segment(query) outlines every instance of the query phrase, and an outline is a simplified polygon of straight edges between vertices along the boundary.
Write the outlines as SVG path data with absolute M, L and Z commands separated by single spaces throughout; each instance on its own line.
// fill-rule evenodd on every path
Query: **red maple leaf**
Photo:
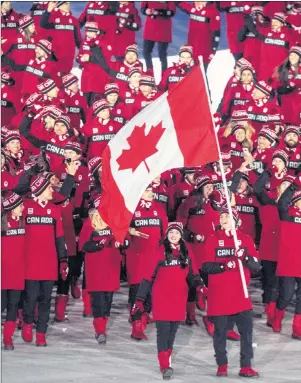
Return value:
M 145 135 L 145 123 L 140 127 L 136 125 L 131 134 L 127 139 L 130 149 L 126 149 L 122 151 L 121 155 L 116 160 L 119 166 L 119 170 L 132 169 L 133 173 L 143 161 L 149 173 L 150 171 L 145 161 L 149 157 L 159 151 L 156 147 L 164 131 L 162 127 L 162 121 L 156 126 L 152 127 L 147 135 Z

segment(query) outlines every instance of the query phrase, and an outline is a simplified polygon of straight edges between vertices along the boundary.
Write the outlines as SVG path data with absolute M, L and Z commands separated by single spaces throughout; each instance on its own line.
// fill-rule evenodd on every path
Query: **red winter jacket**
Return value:
M 65 101 L 65 106 L 67 110 L 67 114 L 71 121 L 70 126 L 78 130 L 81 128 L 81 121 L 84 125 L 85 124 L 87 119 L 87 114 L 88 110 L 87 101 L 85 97 L 80 94 L 80 92 L 74 93 L 66 89 L 64 97 Z
M 127 46 L 134 44 L 136 41 L 136 33 L 141 27 L 141 20 L 137 10 L 135 6 L 134 2 L 128 2 L 128 4 L 123 4 L 119 3 L 119 6 L 116 13 L 117 20 L 116 21 L 116 27 L 114 39 L 112 43 L 113 47 L 113 54 L 117 57 L 123 57 Z
M 261 260 L 265 260 L 277 262 L 278 258 L 279 234 L 279 229 L 280 223 L 276 200 L 277 199 L 277 195 L 275 191 L 268 192 L 265 188 L 266 185 L 269 181 L 269 175 L 265 171 L 254 185 L 254 191 L 257 198 L 260 204 L 260 220 L 262 224 L 261 238 L 260 242 L 259 251 L 259 257 Z
M 154 251 L 158 246 L 161 239 L 164 238 L 165 232 L 167 228 L 167 215 L 158 202 L 151 202 L 150 208 L 142 207 L 143 200 L 141 200 L 133 216 L 132 221 L 130 226 L 143 233 L 149 235 L 148 239 L 135 236 L 131 236 L 131 245 L 127 252 L 127 270 L 128 284 L 131 285 L 140 283 L 144 277 L 149 263 L 148 258 L 154 256 Z
M 246 110 L 249 104 L 253 101 L 252 94 L 254 87 L 254 83 L 252 82 L 246 86 L 239 81 L 236 86 L 232 86 L 227 89 L 224 93 L 222 110 L 221 111 L 223 116 L 230 118 L 233 112 L 237 110 Z
M 109 61 L 111 57 L 112 53 L 112 47 L 104 35 L 99 37 L 92 39 L 86 37 L 81 46 L 78 52 L 77 60 L 82 70 L 81 83 L 80 87 L 82 92 L 88 92 L 103 93 L 105 85 L 108 83 L 109 77 L 108 73 L 99 65 L 93 61 L 93 55 L 91 49 L 96 47 L 101 46 L 103 55 Z M 86 54 L 90 55 L 90 61 L 86 62 L 82 60 L 81 56 Z M 94 80 L 97 78 L 97 81 Z
M 23 15 L 18 13 L 12 9 L 10 11 L 6 13 L 2 13 L 2 10 L 1 13 L 1 38 L 4 39 L 9 39 L 14 38 L 19 32 L 19 28 L 18 30 L 19 24 L 19 20 Z
M 158 202 L 167 213 L 168 205 L 168 191 L 166 186 L 164 182 L 161 179 L 160 184 L 152 184 L 153 190 L 153 195 L 154 201 Z
M 74 61 L 76 47 L 80 49 L 82 38 L 78 20 L 70 13 L 66 13 L 57 8 L 56 8 L 51 12 L 45 11 L 41 17 L 40 26 L 45 29 L 49 30 L 51 35 L 53 38 L 53 50 L 58 58 L 60 71 L 63 73 L 70 72 L 73 66 L 73 59 Z
M 2 226 L 1 239 L 2 244 L 1 248 L 2 252 L 1 257 L 1 290 L 23 290 L 25 285 L 24 280 L 25 280 L 24 269 L 24 257 L 25 235 L 25 227 L 19 223 L 23 222 L 19 219 L 13 219 L 10 212 L 8 214 L 8 227 L 6 231 Z
M 267 124 L 273 123 L 277 123 L 281 124 L 282 116 L 282 109 L 277 105 L 275 100 L 268 101 L 266 97 L 265 99 L 257 101 L 252 100 L 248 105 L 247 109 L 248 119 L 253 128 L 256 130 L 256 134 L 258 134 L 262 127 Z
M 6 125 L 11 124 L 12 118 L 17 115 L 17 113 L 21 110 L 21 106 L 20 97 L 17 86 L 12 86 L 5 84 L 1 84 L 1 124 L 2 126 Z
M 139 91 L 138 95 L 135 98 L 134 103 L 132 107 L 132 117 L 133 117 L 137 114 L 144 108 L 150 104 L 163 94 L 155 89 L 146 97 Z
M 173 63 L 173 66 L 168 68 L 167 69 L 164 73 L 161 80 L 160 85 L 159 83 L 158 87 L 163 93 L 167 90 L 171 90 L 187 75 L 191 72 L 192 68 L 192 67 L 185 64 L 182 64 L 178 62 L 179 63 Z
M 277 67 L 282 64 L 287 57 L 288 56 L 289 48 L 295 44 L 295 40 L 293 36 L 292 30 L 286 27 L 281 28 L 276 31 L 266 28 L 258 27 L 258 37 L 261 42 L 260 59 L 260 63 L 258 75 L 258 78 L 262 80 L 267 81 L 272 77 Z
M 278 207 L 280 219 L 279 240 L 279 254 L 277 266 L 276 275 L 282 277 L 294 277 L 301 278 L 301 240 L 300 242 L 301 234 L 301 210 L 295 206 L 289 207 L 290 200 L 294 192 L 294 188 L 288 188 L 281 197 L 278 202 Z
M 143 34 L 143 39 L 157 42 L 161 42 L 172 43 L 172 18 L 176 12 L 176 8 L 174 2 L 143 1 L 141 4 L 141 11 L 146 17 Z M 151 16 L 147 15 L 146 10 L 149 9 L 153 12 Z
M 23 75 L 23 80 L 22 84 L 23 84 L 21 92 L 23 94 L 31 95 L 37 91 L 37 86 L 41 78 L 45 79 L 50 77 L 56 84 L 56 86 L 60 88 L 62 85 L 61 75 L 59 69 L 59 63 L 43 58 L 41 60 L 34 58 L 28 62 L 28 64 L 24 66 Z
M 104 32 L 108 41 L 110 41 L 110 44 L 113 44 L 115 38 L 116 32 L 116 25 L 117 21 L 116 14 L 118 6 L 116 6 L 115 2 L 107 1 L 89 1 L 84 10 L 81 14 L 78 19 L 80 27 L 84 26 L 87 21 L 97 22 L 100 28 L 100 30 Z
M 10 60 L 7 64 L 14 71 L 12 75 L 18 87 L 22 88 L 24 72 L 19 69 L 19 65 L 22 70 L 29 62 L 29 61 L 35 59 L 35 54 L 36 42 L 40 40 L 35 33 L 30 39 L 31 40 L 26 40 L 20 32 L 18 35 L 8 40 L 2 44 L 3 56 L 3 60 L 9 59 Z M 4 61 L 4 66 L 7 63 Z M 34 92 L 37 90 L 35 88 Z
M 209 274 L 208 284 L 209 284 L 207 300 L 207 316 L 233 315 L 248 310 L 252 310 L 252 302 L 250 297 L 245 298 L 239 269 L 235 255 L 235 248 L 233 236 L 227 236 L 224 230 L 218 230 L 209 237 L 205 245 L 205 253 L 204 262 L 202 266 L 202 271 Z M 240 248 L 244 249 L 247 256 L 251 259 L 256 259 L 257 255 L 254 243 L 250 236 L 237 229 L 237 235 L 240 242 Z M 250 284 L 250 272 L 245 262 L 243 262 L 243 268 L 247 286 Z M 233 270 L 226 270 L 221 268 L 222 263 L 224 265 L 230 261 L 236 262 L 236 268 Z
M 151 290 L 153 319 L 156 321 L 181 321 L 185 320 L 187 299 L 188 295 L 188 287 L 194 288 L 200 285 L 201 281 L 194 266 L 193 258 L 190 253 L 190 249 L 188 247 L 188 255 L 186 267 L 182 268 L 179 259 L 179 249 L 172 249 L 172 257 L 169 263 L 166 259 L 164 246 L 162 244 L 149 260 L 149 266 L 145 274 L 145 278 L 139 288 L 137 295 L 138 298 L 146 298 L 147 292 Z
M 221 10 L 226 12 L 227 28 L 227 35 L 229 48 L 232 54 L 236 54 L 243 53 L 244 49 L 244 42 L 240 42 L 237 37 L 238 33 L 244 25 L 244 17 L 247 13 L 243 6 L 250 6 L 256 2 L 246 1 L 236 1 L 238 2 L 223 1 L 220 5 Z
M 177 212 L 177 211 L 183 200 L 185 200 L 195 188 L 195 185 L 193 185 L 186 179 L 182 181 L 170 186 L 168 189 L 168 202 L 169 208 L 168 206 L 169 217 L 173 217 L 175 219 Z
M 180 2 L 178 7 L 190 16 L 188 35 L 188 44 L 192 46 L 194 57 L 197 58 L 201 55 L 205 63 L 209 63 L 210 59 L 209 56 L 215 53 L 219 44 L 220 30 L 220 16 L 219 12 L 214 5 L 205 6 L 200 9 L 196 9 L 194 3 L 184 2 Z
M 79 239 L 79 250 L 85 252 L 85 266 L 86 288 L 89 292 L 94 291 L 118 291 L 120 288 L 120 274 L 121 256 L 118 248 L 114 247 L 116 242 L 109 227 L 99 231 L 97 231 L 92 227 L 90 219 L 87 219 L 81 231 Z M 104 246 L 99 247 L 98 242 L 103 242 Z
M 33 200 L 27 200 L 25 203 L 24 215 L 26 224 L 25 228 L 26 232 L 26 239 L 24 248 L 25 260 L 25 280 L 32 280 L 41 281 L 46 280 L 55 281 L 58 277 L 58 259 L 66 259 L 66 250 L 64 238 L 64 234 L 60 209 L 51 202 L 44 203 Z
M 101 157 L 103 151 L 109 142 L 117 133 L 121 128 L 120 124 L 111 119 L 101 121 L 101 119 L 95 117 L 82 127 L 81 131 L 84 135 L 86 139 L 87 143 L 87 158 L 89 159 L 95 157 Z
M 196 195 L 192 195 L 187 198 L 180 206 L 177 213 L 177 220 L 183 223 L 185 230 L 187 240 L 189 239 L 196 263 L 198 269 L 201 269 L 202 261 L 203 263 L 205 244 L 207 239 L 215 230 L 219 223 L 219 219 L 220 215 L 219 211 L 214 208 L 209 199 L 205 201 L 198 207 L 196 207 L 198 196 Z M 197 237 L 198 234 L 202 237 L 200 241 Z

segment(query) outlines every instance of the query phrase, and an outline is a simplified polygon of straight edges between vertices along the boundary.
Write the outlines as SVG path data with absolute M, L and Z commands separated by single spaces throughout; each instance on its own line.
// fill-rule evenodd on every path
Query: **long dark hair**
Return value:
M 289 80 L 288 78 L 289 72 L 291 65 L 288 57 L 281 65 L 276 68 L 274 75 L 275 78 L 286 85 L 288 84 Z M 299 60 L 299 63 L 296 65 L 295 70 L 295 74 L 297 74 L 298 69 L 298 65 L 300 65 L 300 63 L 301 60 Z
M 183 239 L 181 238 L 179 242 L 180 248 L 179 260 L 181 265 L 182 269 L 186 268 L 188 265 L 187 261 L 188 259 L 188 252 L 187 248 Z M 165 238 L 162 242 L 163 246 L 164 245 L 166 261 L 169 263 L 171 262 L 172 258 L 172 251 L 171 244 L 168 239 L 169 238 Z

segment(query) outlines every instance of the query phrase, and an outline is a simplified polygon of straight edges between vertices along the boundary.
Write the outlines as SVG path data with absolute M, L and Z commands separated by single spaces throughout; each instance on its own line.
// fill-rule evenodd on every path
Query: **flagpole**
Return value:
M 212 120 L 214 128 L 215 137 L 217 145 L 219 157 L 219 163 L 222 179 L 223 185 L 225 190 L 226 202 L 229 211 L 230 219 L 232 224 L 233 230 L 232 229 L 233 234 L 234 242 L 236 250 L 240 249 L 239 248 L 239 244 L 234 220 L 232 211 L 230 197 L 228 191 L 227 182 L 222 160 L 221 151 L 219 142 L 212 111 L 212 106 L 210 101 L 208 85 L 203 63 L 203 56 L 198 57 L 205 84 L 209 106 L 211 113 Z M 243 289 L 245 298 L 249 297 L 244 270 L 242 262 L 238 259 L 239 270 Z

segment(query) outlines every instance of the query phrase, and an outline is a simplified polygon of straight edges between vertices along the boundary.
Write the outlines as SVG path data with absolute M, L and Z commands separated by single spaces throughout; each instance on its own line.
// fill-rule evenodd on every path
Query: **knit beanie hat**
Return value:
M 67 88 L 78 81 L 80 80 L 71 72 L 67 74 L 62 77 L 62 81 L 65 89 L 66 88 Z
M 93 106 L 93 111 L 94 115 L 96 115 L 101 111 L 107 109 L 109 109 L 109 105 L 106 100 L 107 99 L 101 99 L 94 102 L 92 108 Z
M 19 19 L 19 28 L 23 30 L 25 29 L 32 24 L 34 24 L 34 21 L 32 17 L 28 15 L 25 15 Z
M 128 46 L 127 45 L 125 52 L 125 56 L 128 52 L 132 52 L 136 54 L 138 58 L 138 45 L 136 44 L 132 44 Z
M 236 60 L 235 66 L 236 66 L 240 68 L 243 66 L 248 65 L 248 66 L 252 66 L 252 65 L 249 61 L 244 58 L 240 58 L 237 62 Z
M 231 134 L 234 135 L 237 130 L 242 129 L 245 131 L 246 131 L 246 129 L 244 125 L 236 123 L 236 124 L 233 125 L 231 130 Z
M 11 191 L 7 193 L 7 195 L 3 198 L 2 203 L 3 207 L 5 211 L 10 211 L 14 209 L 20 205 L 23 202 L 22 197 L 15 193 Z
M 57 1 L 56 4 L 57 9 L 58 8 L 67 2 L 68 1 Z
M 43 80 L 41 77 L 40 82 L 37 86 L 38 91 L 42 94 L 46 94 L 56 87 L 56 83 L 51 79 L 49 79 Z
M 142 71 L 140 67 L 133 67 L 130 71 L 128 77 L 130 78 L 133 74 L 138 73 L 142 74 Z
M 87 23 L 86 21 L 85 27 L 86 31 L 93 32 L 99 32 L 99 26 L 97 22 L 88 21 Z
M 212 183 L 209 177 L 208 176 L 204 176 L 200 175 L 197 173 L 196 172 L 194 178 L 197 189 L 200 189 L 207 185 Z
M 260 91 L 268 96 L 270 96 L 270 95 L 272 91 L 272 87 L 268 85 L 265 81 L 260 81 L 254 85 L 256 89 L 260 90 Z
M 300 128 L 298 126 L 294 125 L 287 125 L 285 129 L 284 134 L 285 135 L 289 133 L 295 133 L 299 138 L 301 134 Z
M 291 204 L 294 205 L 297 201 L 301 200 L 301 190 L 297 190 L 299 191 L 296 191 L 293 195 L 291 199 Z
M 241 224 L 241 220 L 238 213 L 237 209 L 235 207 L 231 207 L 233 218 L 235 222 L 236 226 L 240 226 Z M 230 214 L 229 210 L 227 204 L 223 205 L 220 211 L 220 215 L 225 214 Z
M 153 76 L 148 75 L 144 74 L 144 76 L 143 74 L 140 81 L 140 85 L 146 85 L 152 87 L 156 86 L 155 85 L 155 80 Z
M 231 122 L 238 121 L 248 121 L 248 115 L 246 110 L 234 110 L 231 115 Z
M 88 163 L 89 172 L 93 175 L 95 175 L 95 174 L 98 170 L 102 164 L 102 158 L 100 157 L 94 157 L 90 159 Z
M 274 145 L 277 140 L 277 134 L 272 130 L 267 127 L 263 127 L 258 134 L 258 136 L 260 136 L 264 137 L 270 141 Z
M 51 55 L 52 51 L 52 44 L 50 40 L 48 40 L 49 38 L 47 39 L 43 39 L 38 41 L 37 46 L 38 47 L 39 47 L 45 52 L 49 55 Z
M 12 130 L 8 130 L 5 135 L 4 138 L 4 145 L 6 145 L 11 141 L 15 140 L 19 140 L 20 142 L 21 138 L 19 132 L 20 131 Z
M 77 154 L 81 154 L 82 152 L 82 150 L 79 142 L 75 141 L 69 141 L 66 145 L 64 149 L 65 150 L 70 150 L 76 152 Z
M 119 88 L 118 84 L 114 83 L 109 83 L 105 85 L 105 91 L 104 93 L 107 97 L 107 95 L 115 93 L 119 94 Z
M 182 237 L 183 235 L 183 226 L 182 222 L 170 222 L 168 225 L 168 227 L 166 231 L 166 237 L 170 231 L 173 230 L 177 230 L 181 235 Z
M 280 158 L 284 163 L 287 168 L 287 166 L 289 158 L 288 154 L 283 150 L 281 149 L 277 149 L 279 150 L 275 150 L 275 153 L 274 151 L 272 159 L 276 158 Z
M 50 184 L 50 180 L 47 180 L 45 177 L 39 176 L 35 178 L 34 178 L 31 183 L 30 186 L 31 191 L 34 196 L 37 197 L 43 193 Z
M 289 53 L 295 53 L 301 57 L 301 46 L 292 46 L 289 51 Z
M 273 16 L 272 19 L 273 19 L 277 20 L 283 24 L 285 24 L 285 21 L 286 17 L 284 13 L 280 12 L 276 12 Z
M 64 124 L 66 127 L 68 131 L 70 129 L 70 125 L 71 121 L 69 117 L 66 115 L 62 114 L 55 120 L 55 124 L 58 123 Z
M 189 45 L 184 45 L 180 47 L 179 51 L 179 55 L 180 55 L 185 52 L 187 52 L 191 54 L 192 57 L 193 55 L 193 47 Z

